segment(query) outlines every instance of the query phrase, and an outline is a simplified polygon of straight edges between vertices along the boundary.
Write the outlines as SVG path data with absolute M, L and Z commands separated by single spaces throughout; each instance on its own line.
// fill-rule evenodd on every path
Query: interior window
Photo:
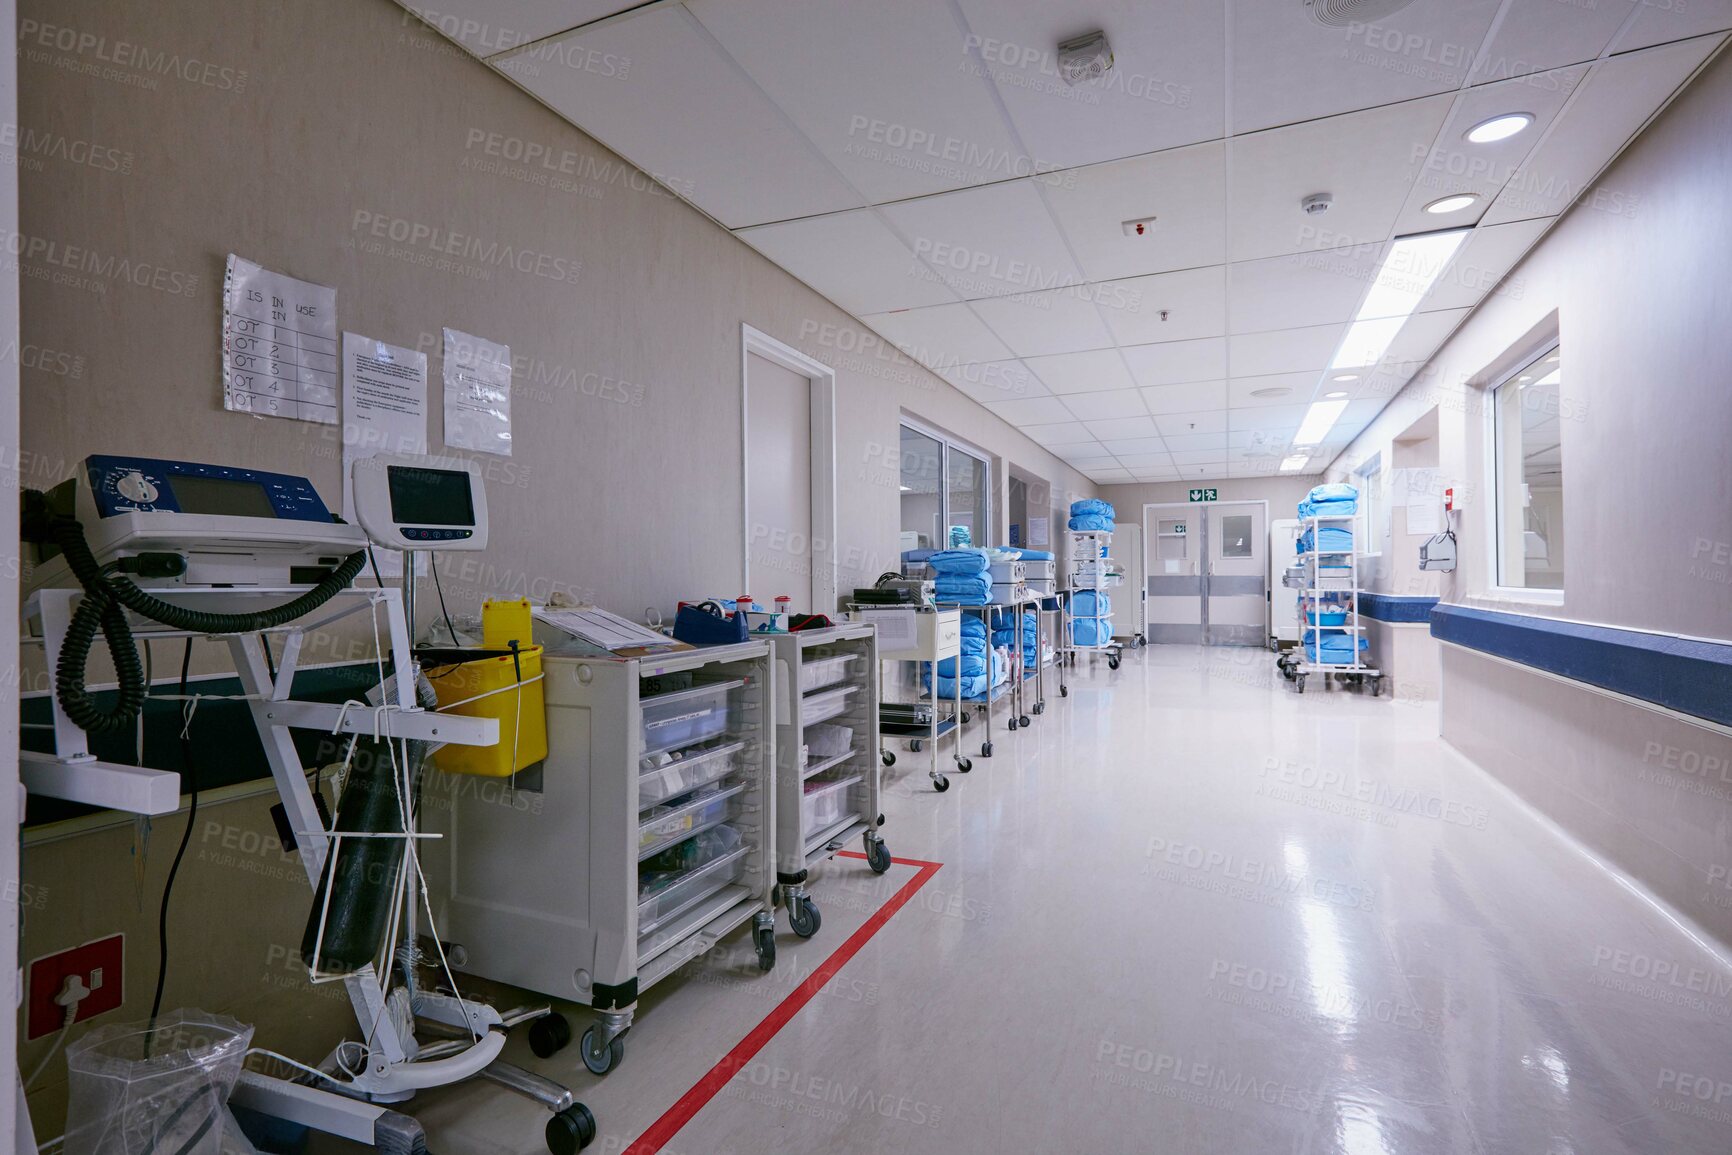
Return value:
M 1495 389 L 1493 404 L 1495 435 L 1495 474 L 1498 526 L 1498 584 L 1507 588 L 1564 589 L 1565 554 L 1563 500 L 1561 360 L 1556 345 L 1515 371 Z
M 940 526 L 943 520 L 941 485 L 943 445 L 935 438 L 905 426 L 901 429 L 900 468 L 901 550 L 940 548 Z
M 962 544 L 965 537 L 967 545 L 982 546 L 988 545 L 987 513 L 986 462 L 951 445 L 948 450 L 947 471 L 947 525 L 949 532 L 948 544 Z
M 1253 518 L 1249 515 L 1224 515 L 1221 520 L 1223 534 L 1222 558 L 1248 558 L 1253 556 L 1252 528 Z

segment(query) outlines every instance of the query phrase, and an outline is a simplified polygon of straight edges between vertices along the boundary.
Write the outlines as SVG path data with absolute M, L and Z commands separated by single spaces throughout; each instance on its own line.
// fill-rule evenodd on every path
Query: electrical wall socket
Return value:
M 26 1040 L 33 1040 L 57 1033 L 64 1027 L 66 1010 L 54 1001 L 70 976 L 79 976 L 91 993 L 77 1006 L 75 1022 L 83 1022 L 121 1005 L 123 997 L 124 935 L 116 934 L 33 960 L 28 967 L 27 1017 Z

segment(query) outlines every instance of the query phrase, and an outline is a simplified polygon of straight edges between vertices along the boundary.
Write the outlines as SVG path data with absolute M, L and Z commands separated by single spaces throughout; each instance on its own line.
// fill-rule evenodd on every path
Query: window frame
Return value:
M 1356 549 L 1360 557 L 1381 557 L 1384 534 L 1377 515 L 1382 506 L 1380 489 L 1384 472 L 1383 454 L 1379 452 L 1360 464 L 1352 474 L 1359 492 L 1358 517 L 1356 523 Z
M 933 549 L 948 549 L 948 529 L 952 522 L 950 479 L 950 453 L 956 451 L 980 463 L 983 488 L 983 516 L 985 523 L 981 530 L 989 540 L 996 529 L 992 459 L 989 454 L 975 446 L 907 414 L 899 416 L 898 447 L 901 442 L 901 431 L 905 428 L 940 443 L 939 495 L 940 525 L 945 540 L 931 544 Z M 982 541 L 977 533 L 971 545 L 978 547 L 990 547 L 991 540 Z M 899 482 L 901 474 L 901 463 L 899 454 Z
M 1486 491 L 1491 495 L 1492 514 L 1486 520 L 1486 555 L 1489 565 L 1486 585 L 1488 596 L 1497 600 L 1546 606 L 1564 606 L 1568 577 L 1563 588 L 1506 585 L 1503 580 L 1503 545 L 1506 513 L 1501 469 L 1503 432 L 1500 417 L 1500 392 L 1545 358 L 1561 350 L 1561 337 L 1553 334 L 1513 360 L 1513 366 L 1489 382 L 1484 393 L 1485 401 L 1484 430 Z M 1559 438 L 1561 455 L 1563 426 L 1560 422 Z

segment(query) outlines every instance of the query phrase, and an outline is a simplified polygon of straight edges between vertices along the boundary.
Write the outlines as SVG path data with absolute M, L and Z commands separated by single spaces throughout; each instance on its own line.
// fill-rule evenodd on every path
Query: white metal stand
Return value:
M 1314 673 L 1327 677 L 1332 674 L 1345 676 L 1349 681 L 1370 681 L 1375 696 L 1381 692 L 1382 671 L 1364 663 L 1359 643 L 1364 636 L 1364 627 L 1360 616 L 1357 541 L 1346 551 L 1320 550 L 1322 529 L 1344 523 L 1351 529 L 1357 515 L 1345 515 L 1313 516 L 1301 519 L 1302 533 L 1310 533 L 1311 549 L 1299 554 L 1306 576 L 1305 588 L 1300 590 L 1300 643 L 1298 649 L 1282 655 L 1276 663 L 1284 676 L 1294 683 L 1297 692 L 1303 693 L 1307 676 Z M 1351 660 L 1344 663 L 1321 662 L 1321 632 L 1326 629 L 1342 630 L 1350 638 Z M 1320 595 L 1346 595 L 1347 619 L 1342 625 L 1320 626 Z M 1341 577 L 1323 575 L 1321 562 L 1324 557 L 1345 557 L 1347 574 Z

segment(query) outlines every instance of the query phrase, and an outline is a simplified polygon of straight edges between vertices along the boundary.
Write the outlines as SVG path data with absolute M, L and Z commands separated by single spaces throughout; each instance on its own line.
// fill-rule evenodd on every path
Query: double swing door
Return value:
M 1266 502 L 1177 503 L 1144 506 L 1144 539 L 1149 643 L 1262 646 L 1267 640 L 1268 586 L 1268 543 Z

